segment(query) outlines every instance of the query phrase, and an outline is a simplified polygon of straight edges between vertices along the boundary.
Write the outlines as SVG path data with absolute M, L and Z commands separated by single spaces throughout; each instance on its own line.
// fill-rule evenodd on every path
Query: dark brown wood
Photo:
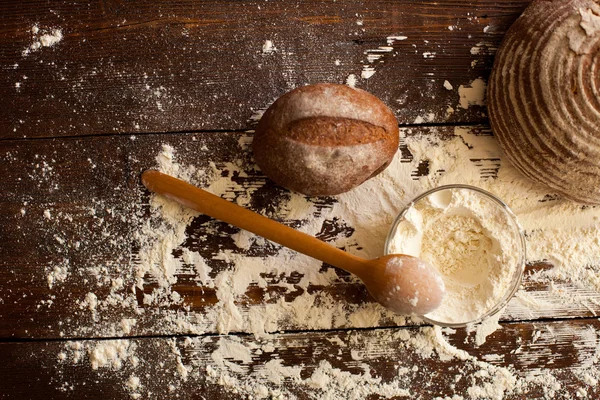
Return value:
M 240 146 L 238 141 L 249 142 L 251 135 L 234 133 L 206 133 L 202 134 L 143 135 L 134 138 L 119 136 L 42 140 L 0 141 L 0 174 L 3 178 L 4 195 L 0 204 L 0 226 L 3 244 L 0 248 L 0 306 L 0 336 L 44 338 L 112 336 L 121 319 L 134 318 L 138 321 L 131 335 L 190 333 L 187 329 L 166 325 L 164 319 L 179 312 L 203 313 L 218 302 L 214 288 L 198 285 L 193 269 L 182 271 L 172 289 L 182 297 L 184 303 L 168 308 L 144 305 L 143 294 L 151 294 L 158 284 L 151 279 L 146 279 L 142 289 L 137 289 L 137 304 L 131 309 L 118 305 L 99 312 L 99 321 L 92 321 L 92 312 L 78 304 L 92 291 L 101 299 L 109 295 L 110 284 L 97 285 L 99 279 L 123 277 L 125 286 L 116 293 L 126 294 L 135 283 L 136 241 L 134 236 L 148 215 L 148 194 L 140 183 L 140 172 L 155 165 L 154 157 L 160 152 L 163 143 L 172 144 L 181 164 L 209 170 L 209 161 L 221 165 L 238 160 L 249 176 L 236 179 L 245 188 L 264 185 L 252 195 L 249 207 L 255 211 L 279 219 L 273 208 L 288 198 L 289 192 L 274 185 L 254 169 L 249 148 Z M 586 292 L 566 282 L 557 282 L 565 292 L 577 295 L 581 302 L 567 302 L 548 286 L 528 279 L 527 272 L 523 285 L 527 293 L 545 305 L 538 308 L 513 298 L 503 318 L 508 321 L 548 318 L 592 317 L 600 314 L 600 294 L 591 290 Z M 199 215 L 188 227 L 188 238 L 178 251 L 186 248 L 205 256 L 213 270 L 213 276 L 233 266 L 211 257 L 222 251 L 257 256 L 272 256 L 278 248 L 271 244 L 240 250 L 231 237 L 238 229 Z M 305 292 L 302 288 L 288 291 L 278 285 L 278 280 L 294 285 L 301 279 L 302 271 L 285 277 L 267 276 L 268 288 L 252 286 L 237 301 L 244 312 L 267 303 L 275 303 L 281 299 L 291 302 Z M 364 287 L 342 271 L 336 270 L 338 278 L 329 286 L 311 286 L 307 290 L 321 298 L 328 296 L 352 309 L 372 300 Z M 325 240 L 333 240 L 337 233 L 352 234 L 351 229 L 341 221 L 328 221 L 319 237 Z M 454 127 L 402 129 L 402 135 L 453 135 Z M 69 277 L 50 288 L 46 277 L 56 266 L 68 266 Z M 282 322 L 281 329 L 303 329 L 294 322 Z M 552 267 L 546 263 L 528 266 L 529 272 Z M 385 317 L 378 323 L 383 326 L 396 326 L 397 322 Z M 412 157 L 404 145 L 401 156 L 407 160 Z M 330 207 L 334 199 L 325 199 L 322 207 Z M 488 132 L 485 127 L 472 127 L 480 133 Z M 204 240 L 199 240 L 204 232 L 213 232 Z M 293 227 L 299 221 L 283 220 Z M 51 219 L 44 218 L 45 210 L 50 212 Z M 233 200 L 242 193 L 230 193 Z M 343 327 L 357 327 L 348 321 Z M 147 311 L 138 316 L 139 309 Z
M 157 164 L 154 159 L 166 142 L 176 148 L 179 163 L 209 171 L 211 161 L 221 167 L 235 161 L 246 174 L 231 178 L 244 189 L 227 192 L 230 200 L 245 195 L 245 189 L 258 187 L 246 207 L 294 227 L 301 222 L 281 217 L 275 207 L 291 196 L 255 170 L 248 145 L 256 117 L 281 94 L 300 85 L 319 82 L 343 83 L 354 73 L 358 86 L 378 96 L 392 108 L 403 128 L 402 135 L 453 136 L 453 124 L 469 124 L 477 132 L 488 135 L 484 106 L 459 107 L 458 87 L 489 75 L 494 52 L 506 30 L 531 0 L 434 0 L 349 2 L 329 1 L 238 1 L 234 2 L 121 0 L 86 2 L 5 1 L 0 3 L 0 293 L 0 399 L 118 399 L 139 393 L 141 398 L 238 399 L 244 394 L 240 387 L 226 387 L 227 375 L 244 382 L 265 369 L 268 362 L 280 360 L 282 366 L 299 368 L 304 381 L 324 362 L 354 376 L 367 373 L 385 383 L 399 377 L 414 398 L 427 399 L 456 395 L 471 399 L 470 385 L 494 381 L 479 371 L 482 362 L 507 369 L 521 384 L 535 373 L 543 376 L 504 397 L 508 399 L 600 397 L 597 385 L 600 293 L 554 279 L 552 288 L 531 275 L 554 266 L 546 262 L 527 265 L 522 289 L 507 307 L 498 330 L 477 347 L 475 333 L 462 329 L 444 333 L 449 343 L 477 361 L 420 356 L 418 346 L 402 342 L 423 333 L 410 322 L 385 316 L 368 323 L 347 319 L 341 326 L 318 331 L 293 319 L 276 324 L 284 332 L 253 336 L 247 331 L 220 335 L 215 320 L 198 336 L 186 337 L 198 328 L 184 323 L 211 316 L 207 312 L 218 303 L 216 289 L 198 284 L 193 268 L 182 268 L 171 289 L 182 298 L 182 304 L 148 305 L 143 300 L 158 284 L 147 275 L 136 289 L 134 272 L 139 248 L 135 234 L 151 215 L 148 193 L 140 184 L 140 172 Z M 364 287 L 342 271 L 333 269 L 336 279 L 329 285 L 300 288 L 301 270 L 282 277 L 265 273 L 266 288 L 251 286 L 235 302 L 244 316 L 266 304 L 290 303 L 307 291 L 319 299 L 332 298 L 346 314 L 372 301 Z M 269 243 L 241 250 L 230 237 L 237 229 L 198 215 L 187 228 L 188 238 L 174 253 L 178 258 L 186 248 L 209 260 L 213 276 L 234 266 L 211 257 L 224 250 L 258 257 L 274 256 L 278 248 Z M 91 369 L 90 351 L 120 336 L 130 350 L 121 367 Z M 219 368 L 212 356 L 221 341 L 233 341 L 254 349 L 246 363 L 229 357 Z M 303 399 L 323 397 L 318 389 L 288 379 L 265 386 Z M 102 301 L 112 292 L 114 299 L 133 290 L 132 304 L 101 305 L 94 314 L 83 301 L 91 291 Z M 354 228 L 339 220 L 326 221 L 318 237 L 331 243 L 339 235 L 351 236 Z M 478 159 L 483 177 L 497 177 L 499 158 Z M 42 35 L 60 30 L 63 38 L 52 47 L 33 48 Z M 424 159 L 406 179 L 416 179 L 430 173 L 431 163 Z M 311 199 L 322 211 L 332 206 L 334 198 Z M 414 159 L 407 145 L 399 146 L 403 163 Z M 118 329 L 124 318 L 137 320 L 131 331 Z M 142 387 L 135 390 L 127 387 L 130 377 L 139 376 Z M 123 288 L 111 289 L 110 281 L 123 278 Z M 547 392 L 553 378 L 557 385 L 556 393 Z M 267 40 L 272 41 L 273 51 L 262 51 Z M 376 71 L 370 78 L 361 78 L 361 72 Z M 597 266 L 588 266 L 589 275 L 597 274 Z M 187 380 L 181 376 L 181 365 L 188 370 Z M 194 183 L 202 186 L 208 182 L 199 177 Z M 446 79 L 454 89 L 443 88 Z
M 487 383 L 502 386 L 494 375 L 476 374 L 482 367 L 469 360 L 441 357 L 435 353 L 424 357 L 415 346 L 406 346 L 406 340 L 423 334 L 417 327 L 375 330 L 286 333 L 258 339 L 251 336 L 226 337 L 216 336 L 188 338 L 148 338 L 127 340 L 128 354 L 120 368 L 101 367 L 93 371 L 89 356 L 90 351 L 106 341 L 1 343 L 0 350 L 4 360 L 0 365 L 0 397 L 7 399 L 36 399 L 128 398 L 132 393 L 139 393 L 143 397 L 167 398 L 176 393 L 179 399 L 228 399 L 245 398 L 245 389 L 216 383 L 220 377 L 227 375 L 246 385 L 256 384 L 256 377 L 269 361 L 280 360 L 282 366 L 299 368 L 302 381 L 308 379 L 323 361 L 354 377 L 365 374 L 365 365 L 373 378 L 380 378 L 382 384 L 396 380 L 411 393 L 410 398 L 428 399 L 456 395 L 470 398 L 469 388 Z M 507 324 L 487 338 L 487 342 L 478 347 L 474 345 L 474 335 L 462 330 L 445 335 L 449 343 L 484 364 L 507 368 L 506 374 L 513 376 L 519 389 L 508 393 L 495 392 L 496 398 L 515 399 L 544 398 L 550 379 L 547 374 L 540 380 L 525 384 L 526 378 L 540 373 L 539 367 L 556 379 L 557 386 L 554 398 L 577 398 L 578 390 L 585 390 L 589 399 L 600 396 L 599 388 L 583 378 L 585 371 L 593 375 L 597 369 L 597 336 L 589 334 L 600 329 L 598 319 L 586 320 Z M 279 384 L 263 379 L 263 383 L 268 389 L 295 394 L 299 399 L 320 398 L 319 389 L 286 378 Z M 212 357 L 221 340 L 254 349 L 248 360 L 229 358 L 219 365 Z M 126 386 L 131 376 L 138 377 L 142 386 L 136 391 Z M 177 372 L 178 356 L 188 371 L 186 380 Z M 356 389 L 350 386 L 342 393 L 348 396 L 355 394 Z M 75 347 L 81 351 L 81 359 L 75 363 Z M 207 366 L 212 368 L 213 378 L 209 377 Z M 131 355 L 137 357 L 138 364 L 131 362 Z M 385 398 L 370 395 L 369 399 Z M 170 384 L 176 388 L 175 392 L 169 389 Z
M 105 1 L 88 3 L 13 1 L 0 4 L 0 109 L 0 130 L 3 138 L 42 137 L 120 133 L 247 129 L 252 126 L 252 118 L 284 92 L 304 84 L 322 82 L 344 83 L 351 73 L 358 77 L 358 86 L 378 96 L 392 108 L 402 125 L 417 122 L 480 122 L 486 119 L 484 107 L 460 108 L 457 90 L 477 78 L 489 76 L 493 53 L 507 28 L 530 1 L 380 1 L 340 3 L 335 1 L 216 2 L 202 1 L 156 2 L 145 0 L 127 1 Z M 63 37 L 57 44 L 23 55 L 24 51 L 51 29 L 61 29 Z M 265 40 L 271 40 L 276 50 L 270 53 L 262 53 Z M 359 78 L 365 68 L 377 71 L 368 79 Z M 449 92 L 443 85 L 446 79 L 454 86 Z M 31 32 L 34 25 L 40 30 L 36 35 Z M 405 35 L 405 40 L 393 39 Z

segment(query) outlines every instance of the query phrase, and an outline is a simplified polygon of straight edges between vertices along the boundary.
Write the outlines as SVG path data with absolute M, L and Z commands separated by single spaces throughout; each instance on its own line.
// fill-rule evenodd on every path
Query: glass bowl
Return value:
M 458 320 L 441 320 L 427 315 L 419 316 L 429 323 L 445 327 L 456 328 L 477 324 L 494 315 L 504 308 L 520 286 L 526 258 L 525 240 L 515 215 L 505 203 L 493 194 L 474 186 L 457 184 L 438 187 L 423 193 L 410 202 L 399 214 L 392 225 L 385 242 L 385 255 L 394 254 L 393 247 L 393 241 L 400 227 L 404 229 L 411 229 L 417 239 L 411 238 L 405 242 L 405 246 L 417 245 L 419 249 L 410 250 L 420 254 L 408 254 L 415 256 L 420 256 L 421 234 L 414 226 L 414 221 L 409 220 L 417 209 L 429 205 L 430 209 L 437 209 L 445 213 L 453 198 L 455 191 L 467 191 L 471 194 L 482 199 L 486 207 L 490 207 L 490 211 L 498 211 L 501 221 L 499 226 L 507 228 L 505 233 L 511 235 L 515 244 L 514 251 L 515 257 L 511 257 L 515 265 L 500 265 L 500 268 L 514 268 L 507 290 L 500 298 L 479 315 L 466 321 Z M 448 287 L 449 276 L 442 275 Z M 455 293 L 465 289 L 460 285 L 454 285 L 453 287 L 461 286 Z M 417 244 L 411 243 L 417 240 Z

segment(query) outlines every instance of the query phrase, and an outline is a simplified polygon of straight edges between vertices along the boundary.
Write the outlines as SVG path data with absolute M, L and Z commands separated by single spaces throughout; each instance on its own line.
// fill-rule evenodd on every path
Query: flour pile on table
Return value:
M 143 292 L 144 310 L 139 309 L 139 319 L 123 319 L 107 331 L 127 334 L 156 317 L 165 333 L 191 334 L 245 332 L 255 335 L 253 341 L 235 336 L 203 336 L 178 340 L 165 340 L 165 364 L 171 362 L 174 381 L 167 386 L 169 391 L 188 380 L 209 381 L 254 398 L 292 398 L 297 394 L 285 382 L 304 388 L 313 398 L 363 398 L 375 393 L 384 397 L 412 395 L 405 376 L 417 373 L 410 361 L 396 363 L 397 374 L 389 379 L 371 376 L 368 361 L 370 356 L 356 353 L 376 343 L 395 340 L 402 349 L 423 358 L 459 361 L 472 380 L 467 387 L 470 398 L 501 398 L 506 393 L 517 393 L 533 385 L 549 397 L 562 390 L 550 373 L 533 370 L 527 374 L 493 365 L 502 356 L 491 354 L 481 360 L 451 345 L 447 338 L 453 332 L 429 327 L 376 332 L 366 335 L 359 347 L 353 342 L 358 336 L 346 332 L 340 343 L 352 350 L 359 372 L 344 371 L 325 360 L 312 369 L 302 365 L 285 366 L 277 355 L 265 362 L 261 355 L 275 353 L 287 334 L 274 332 L 287 330 L 373 327 L 383 324 L 419 324 L 419 320 L 393 314 L 372 301 L 346 304 L 320 288 L 359 282 L 315 260 L 280 247 L 242 231 L 232 235 L 234 248 L 208 252 L 190 250 L 185 241 L 203 244 L 208 235 L 220 234 L 214 224 L 202 223 L 202 231 L 189 232 L 189 225 L 200 215 L 153 194 L 150 199 L 150 215 L 134 219 L 142 225 L 137 234 L 138 248 L 132 272 L 137 288 L 123 291 L 123 281 L 107 280 L 108 294 L 83 297 L 80 305 L 100 321 L 113 310 L 137 308 L 136 290 Z M 514 209 L 527 236 L 528 261 L 551 260 L 556 267 L 531 274 L 530 280 L 559 287 L 568 276 L 568 284 L 600 291 L 600 278 L 587 266 L 600 264 L 600 245 L 597 235 L 599 210 L 549 196 L 544 188 L 522 178 L 503 158 L 493 138 L 487 132 L 457 127 L 452 135 L 432 137 L 403 130 L 403 147 L 387 170 L 356 189 L 324 204 L 291 193 L 273 210 L 260 212 L 288 222 L 309 235 L 322 235 L 333 222 L 339 228 L 326 239 L 334 245 L 364 258 L 381 256 L 387 231 L 398 212 L 415 196 L 435 186 L 453 183 L 475 184 L 497 195 Z M 157 169 L 199 185 L 220 196 L 244 206 L 252 205 L 252 196 L 266 181 L 245 179 L 256 172 L 254 165 L 234 160 L 204 169 L 178 162 L 176 148 L 166 143 L 156 158 Z M 134 345 L 125 347 L 118 341 L 83 343 L 79 349 L 67 348 L 59 358 L 61 363 L 89 363 L 93 369 L 128 371 L 124 384 L 133 397 L 146 397 L 146 390 L 157 393 L 151 377 L 142 373 L 151 361 Z M 522 313 L 546 307 L 523 291 L 510 303 L 507 313 Z M 218 303 L 191 307 L 191 298 L 177 291 L 183 275 L 187 275 L 186 285 L 196 286 L 195 302 L 208 300 L 213 291 Z M 486 324 L 478 334 L 478 345 L 498 326 L 497 319 Z M 580 378 L 590 386 L 600 378 L 596 367 L 586 376 Z M 566 303 L 581 301 L 557 289 L 556 298 Z M 250 136 L 240 136 L 240 152 L 247 154 Z M 252 256 L 254 248 L 262 248 L 269 256 Z M 599 346 L 594 330 L 589 340 Z M 261 367 L 250 368 L 251 362 L 264 362 Z M 267 291 L 273 286 L 282 290 L 279 294 Z M 590 365 L 596 365 L 599 347 Z M 53 281 L 62 275 L 56 270 Z
M 61 28 L 41 28 L 35 25 L 31 28 L 32 40 L 31 44 L 24 49 L 22 53 L 24 57 L 29 55 L 31 53 L 39 51 L 42 47 L 51 47 L 55 45 L 60 42 L 63 38 L 63 34 Z

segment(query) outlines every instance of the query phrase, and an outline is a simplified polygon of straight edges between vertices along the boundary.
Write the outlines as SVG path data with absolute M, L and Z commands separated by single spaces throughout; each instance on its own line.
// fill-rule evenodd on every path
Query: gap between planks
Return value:
M 177 338 L 186 338 L 230 336 L 248 337 L 254 336 L 251 332 L 234 331 L 226 333 L 209 332 L 202 334 L 170 334 L 117 336 L 97 337 L 70 337 L 48 338 L 40 338 L 0 337 L 0 344 L 5 343 L 42 343 L 86 341 L 134 340 Z M 267 335 L 286 335 L 309 334 L 326 334 L 350 332 L 371 332 L 389 330 L 395 330 L 416 329 L 434 326 L 429 324 L 410 324 L 412 325 L 396 326 L 358 327 L 328 329 L 282 330 L 269 333 Z M 497 322 L 502 328 L 520 324 L 542 324 L 546 323 L 600 321 L 599 317 L 549 318 L 545 318 L 503 321 Z
M 137 136 L 170 135 L 176 135 L 187 134 L 191 135 L 198 134 L 246 134 L 255 130 L 256 124 L 244 129 L 232 130 L 220 130 L 216 129 L 204 130 L 191 130 L 158 132 L 131 132 L 109 133 L 101 133 L 63 136 L 33 137 L 11 138 L 0 138 L 0 142 L 19 142 L 36 141 L 70 139 L 81 139 L 101 137 L 118 137 Z M 471 127 L 478 126 L 489 127 L 489 120 L 485 120 L 478 122 L 452 122 L 415 124 L 411 123 L 398 125 L 399 129 L 410 128 L 432 128 L 455 127 Z

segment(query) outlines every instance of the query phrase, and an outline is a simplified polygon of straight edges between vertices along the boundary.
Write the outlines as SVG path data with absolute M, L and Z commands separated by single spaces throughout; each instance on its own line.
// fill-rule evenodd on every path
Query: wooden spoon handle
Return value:
M 142 175 L 142 182 L 151 191 L 164 196 L 182 205 L 251 232 L 262 237 L 309 256 L 352 273 L 356 273 L 360 271 L 366 261 L 327 244 L 322 241 L 232 203 L 181 180 L 154 170 L 147 170 Z

